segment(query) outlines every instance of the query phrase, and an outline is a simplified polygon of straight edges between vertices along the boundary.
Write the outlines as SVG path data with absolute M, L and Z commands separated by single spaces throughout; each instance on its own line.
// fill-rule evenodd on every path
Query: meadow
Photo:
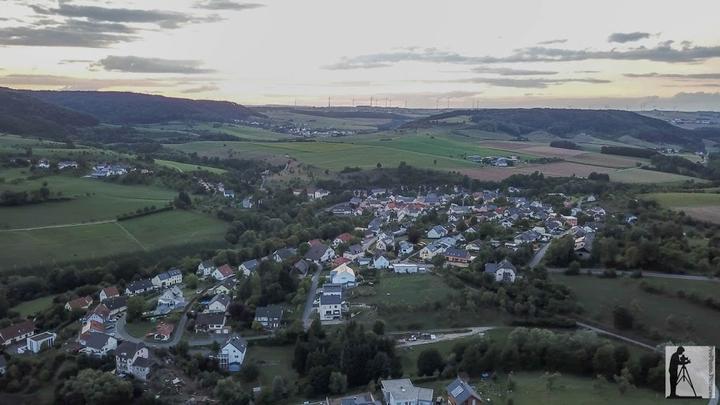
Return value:
M 694 291 L 703 296 L 712 296 L 717 295 L 718 283 L 698 281 L 678 280 L 662 280 L 649 278 L 637 279 L 624 278 L 608 279 L 586 276 L 569 276 L 554 274 L 551 277 L 553 281 L 567 286 L 575 293 L 585 312 L 582 317 L 613 327 L 612 311 L 616 305 L 621 305 L 636 313 L 636 318 L 645 325 L 646 329 L 677 340 L 690 340 L 700 344 L 712 344 L 720 341 L 720 326 L 717 322 L 720 312 L 675 296 L 667 296 L 648 293 L 639 286 L 641 282 L 664 287 L 671 292 L 682 290 L 689 292 Z
M 682 210 L 688 215 L 699 220 L 720 224 L 720 193 L 684 193 L 676 192 L 674 193 L 652 193 L 643 195 L 643 198 L 657 201 L 662 207 L 677 210 Z
M 201 213 L 177 210 L 159 213 L 124 221 L 19 231 L 0 231 L 0 245 L 4 246 L 0 251 L 0 270 L 16 270 L 31 266 L 50 266 L 55 264 L 97 259 L 129 253 L 147 251 L 195 243 L 222 243 L 227 226 L 222 221 Z
M 137 127 L 146 131 L 155 132 L 160 136 L 166 135 L 173 132 L 186 132 L 190 134 L 196 134 L 201 131 L 227 134 L 245 140 L 275 140 L 288 138 L 287 135 L 275 132 L 261 128 L 227 123 L 201 122 L 192 122 L 188 123 L 182 122 L 171 122 L 162 124 L 138 125 Z
M 206 171 L 212 173 L 221 174 L 227 172 L 227 170 L 208 166 L 196 165 L 192 164 L 173 161 L 156 159 L 155 158 L 154 163 L 161 166 L 170 168 L 176 170 L 180 172 L 185 172 Z

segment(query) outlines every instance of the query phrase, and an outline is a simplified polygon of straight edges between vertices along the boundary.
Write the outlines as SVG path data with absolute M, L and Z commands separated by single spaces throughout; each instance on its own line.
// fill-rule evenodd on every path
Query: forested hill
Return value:
M 498 109 L 460 110 L 435 115 L 406 124 L 406 128 L 420 128 L 438 125 L 442 125 L 444 121 L 450 118 L 466 116 L 469 118 L 465 125 L 473 128 L 493 132 L 501 132 L 516 136 L 524 136 L 537 131 L 542 131 L 561 137 L 568 138 L 583 133 L 606 139 L 617 139 L 623 136 L 629 136 L 655 143 L 677 144 L 698 149 L 703 149 L 702 133 L 674 126 L 664 121 L 628 111 L 613 110 L 549 109 L 538 108 L 534 109 Z
M 4 132 L 22 135 L 47 136 L 58 138 L 74 133 L 78 127 L 85 127 L 97 125 L 99 121 L 92 116 L 43 101 L 24 92 L 0 87 L 0 132 Z
M 178 120 L 215 121 L 226 121 L 246 119 L 255 116 L 262 117 L 263 115 L 239 104 L 226 101 L 202 100 L 196 100 L 126 92 L 74 91 L 27 91 L 27 93 L 44 101 L 90 115 L 105 123 L 122 124 L 144 124 L 159 123 Z

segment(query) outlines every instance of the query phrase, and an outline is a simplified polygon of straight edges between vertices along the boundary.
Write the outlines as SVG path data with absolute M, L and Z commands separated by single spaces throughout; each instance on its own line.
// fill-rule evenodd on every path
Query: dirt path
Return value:
M 86 226 L 104 224 L 112 223 L 116 223 L 117 221 L 115 218 L 110 220 L 105 220 L 89 222 L 64 224 L 43 226 L 37 227 L 20 228 L 8 229 L 0 229 L 0 232 L 7 232 L 30 231 L 48 229 L 52 229 L 72 227 Z

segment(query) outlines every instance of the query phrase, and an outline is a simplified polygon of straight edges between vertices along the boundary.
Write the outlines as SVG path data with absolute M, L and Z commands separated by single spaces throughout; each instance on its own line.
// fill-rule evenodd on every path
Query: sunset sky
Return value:
M 682 2 L 662 0 L 588 2 L 575 0 L 445 1 L 403 0 L 259 0 L 253 3 L 230 0 L 80 1 L 3 1 L 0 16 L 0 86 L 36 89 L 122 90 L 195 98 L 227 99 L 245 104 L 283 104 L 328 105 L 369 104 L 371 96 L 381 105 L 424 107 L 521 106 L 600 108 L 720 110 L 720 0 Z

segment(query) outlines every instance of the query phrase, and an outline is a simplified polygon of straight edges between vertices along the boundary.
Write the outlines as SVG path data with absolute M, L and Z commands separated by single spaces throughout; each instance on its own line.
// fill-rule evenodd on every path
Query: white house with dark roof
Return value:
M 220 368 L 226 370 L 233 372 L 239 371 L 241 367 L 247 352 L 247 343 L 241 336 L 232 336 L 221 346 L 217 356 Z
M 204 278 L 205 277 L 209 277 L 215 270 L 217 268 L 212 261 L 208 260 L 206 260 L 201 262 L 198 266 L 197 271 L 196 273 L 198 277 Z
M 51 332 L 43 332 L 26 338 L 26 346 L 27 350 L 34 353 L 38 353 L 44 349 L 51 348 L 54 344 L 58 334 Z
M 220 312 L 225 313 L 227 310 L 231 302 L 231 300 L 229 296 L 225 294 L 216 294 L 207 305 L 207 312 Z
M 246 277 L 247 276 L 254 272 L 258 266 L 260 262 L 256 259 L 252 259 L 244 262 L 239 266 L 239 271 L 243 273 Z
M 90 356 L 101 357 L 106 355 L 117 348 L 117 339 L 110 335 L 100 332 L 92 331 L 82 335 L 78 338 L 78 342 L 82 347 L 79 352 Z
M 270 305 L 266 306 L 257 307 L 255 311 L 255 316 L 254 320 L 263 326 L 266 330 L 274 330 L 280 327 L 284 311 L 282 306 L 277 305 Z
M 163 288 L 169 287 L 178 284 L 182 283 L 182 273 L 179 269 L 173 268 L 165 272 L 159 274 L 152 278 L 151 281 L 154 285 Z
M 442 238 L 448 235 L 448 230 L 444 227 L 440 225 L 437 225 L 430 229 L 427 233 L 427 237 L 430 239 L 437 239 Z
M 324 294 L 320 296 L 320 301 L 318 310 L 320 317 L 320 321 L 327 321 L 338 320 L 342 319 L 342 294 L 338 295 L 334 294 Z
M 322 243 L 319 243 L 314 245 L 308 250 L 304 256 L 304 259 L 312 262 L 319 265 L 327 262 L 331 260 L 335 257 L 335 253 L 333 249 Z
M 224 312 L 210 312 L 197 314 L 195 321 L 195 329 L 196 333 L 200 332 L 211 333 L 227 333 L 228 331 L 225 325 L 226 323 L 226 317 Z
M 115 352 L 116 368 L 116 374 L 121 375 L 131 375 L 140 380 L 146 380 L 151 370 L 152 362 L 150 359 L 150 354 L 148 348 L 142 343 L 136 343 L 125 341 L 118 346 Z
M 218 268 L 213 271 L 212 276 L 214 278 L 219 281 L 222 281 L 230 278 L 234 276 L 235 274 L 233 269 L 230 265 L 226 264 L 224 264 Z
M 154 290 L 158 287 L 149 279 L 141 279 L 128 283 L 127 288 L 126 286 L 125 294 L 130 296 L 135 295 L 142 294 Z
M 485 266 L 484 272 L 489 274 L 494 275 L 496 282 L 508 282 L 513 283 L 516 278 L 516 267 L 506 259 L 498 263 L 486 263 Z

